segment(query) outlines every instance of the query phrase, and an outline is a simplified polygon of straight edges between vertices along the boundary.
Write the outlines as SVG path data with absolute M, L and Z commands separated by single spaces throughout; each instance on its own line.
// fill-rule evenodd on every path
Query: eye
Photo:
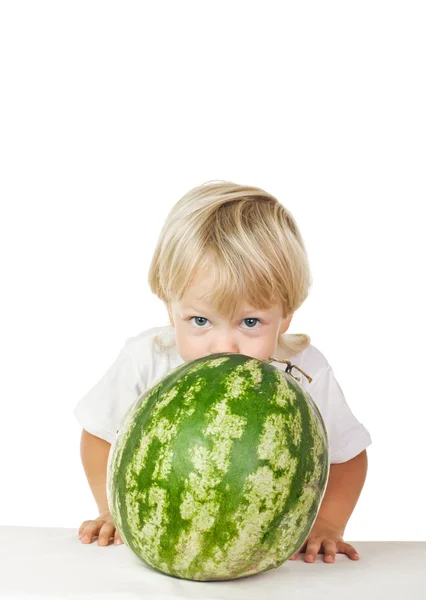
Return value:
M 242 321 L 244 322 L 249 322 L 258 321 L 256 322 L 260 323 L 260 320 L 257 318 L 247 318 Z M 248 328 L 252 329 L 259 328 L 250 325 Z
M 208 321 L 208 319 L 201 317 L 194 316 L 190 318 L 189 321 L 190 322 L 194 319 L 196 319 L 204 321 Z M 200 328 L 204 328 L 202 327 L 197 327 Z
M 255 329 L 260 327 L 255 327 L 256 324 L 260 324 L 262 322 L 257 318 L 247 318 L 242 321 L 243 322 L 258 322 L 253 325 L 251 324 L 244 328 L 251 329 Z M 205 328 L 204 326 L 206 321 L 207 323 L 208 321 L 209 320 L 203 317 L 196 316 L 194 316 L 187 320 L 190 322 L 194 319 L 198 320 L 199 321 L 203 321 L 204 323 L 197 323 L 197 328 Z

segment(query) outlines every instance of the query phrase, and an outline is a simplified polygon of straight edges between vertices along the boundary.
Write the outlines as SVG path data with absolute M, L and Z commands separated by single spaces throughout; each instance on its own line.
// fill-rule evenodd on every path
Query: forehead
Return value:
M 177 304 L 181 310 L 195 310 L 193 311 L 215 314 L 211 301 L 209 302 L 208 297 L 214 295 L 215 287 L 214 267 L 211 262 L 207 262 L 203 267 L 198 268 L 185 294 Z M 245 302 L 238 303 L 238 314 L 246 314 L 252 312 L 267 314 L 278 311 L 279 307 L 278 303 L 274 304 L 270 307 L 265 309 L 259 309 Z
M 214 314 L 215 310 L 206 298 L 202 298 L 194 296 L 190 297 L 185 295 L 179 303 L 181 310 L 188 310 L 195 311 L 206 314 L 209 313 Z M 263 314 L 274 312 L 277 310 L 277 305 L 265 309 L 261 309 L 254 307 L 247 303 L 240 303 L 237 308 L 237 312 L 240 314 L 246 314 L 250 313 Z
M 184 296 L 183 296 L 181 304 L 187 305 L 195 302 L 197 306 L 208 308 L 208 303 L 205 297 L 209 295 L 214 289 L 214 280 L 212 267 L 208 265 L 203 268 L 198 269 L 189 286 Z

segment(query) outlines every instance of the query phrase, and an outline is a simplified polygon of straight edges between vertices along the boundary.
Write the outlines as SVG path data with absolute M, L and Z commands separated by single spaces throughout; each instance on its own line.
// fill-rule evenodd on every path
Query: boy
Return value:
M 277 199 L 259 188 L 226 182 L 209 182 L 188 192 L 171 210 L 161 231 L 149 271 L 149 288 L 165 303 L 170 321 L 170 326 L 151 328 L 127 340 L 115 362 L 102 378 L 79 402 L 73 413 L 83 427 L 81 442 L 82 463 L 99 511 L 99 518 L 82 522 L 78 534 L 83 543 L 91 543 L 93 535 L 98 535 L 98 545 L 108 545 L 111 536 L 122 544 L 109 511 L 106 494 L 106 468 L 110 446 L 128 409 L 146 389 L 184 362 L 219 352 L 241 353 L 262 360 L 271 357 L 289 360 L 311 376 L 312 384 L 302 375 L 299 382 L 312 397 L 322 414 L 327 428 L 330 447 L 330 473 L 325 494 L 317 517 L 306 542 L 292 558 L 296 558 L 300 551 L 305 551 L 305 562 L 314 562 L 318 553 L 322 551 L 326 562 L 333 562 L 337 551 L 355 560 L 359 558 L 354 548 L 343 540 L 344 530 L 361 492 L 367 472 L 366 447 L 372 442 L 369 433 L 351 412 L 331 368 L 323 354 L 311 344 L 309 336 L 286 334 L 293 315 L 308 296 L 311 276 L 303 239 L 292 215 Z M 282 363 L 274 362 L 276 368 L 286 368 Z

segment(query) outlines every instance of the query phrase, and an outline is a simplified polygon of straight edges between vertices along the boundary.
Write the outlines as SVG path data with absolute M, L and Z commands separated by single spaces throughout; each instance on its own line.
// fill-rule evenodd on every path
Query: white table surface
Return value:
M 96 539 L 90 544 L 82 544 L 78 538 L 78 529 L 0 526 L 0 600 L 23 598 L 27 600 L 45 598 L 51 600 L 67 598 L 105 600 L 152 600 L 199 599 L 210 600 L 276 600 L 288 599 L 367 600 L 371 599 L 426 600 L 426 542 L 387 541 L 381 542 L 359 542 L 347 540 L 354 545 L 360 556 L 359 561 L 353 561 L 343 554 L 337 554 L 334 563 L 324 563 L 322 553 L 313 564 L 304 563 L 304 554 L 299 554 L 297 560 L 286 562 L 278 568 L 251 577 L 225 582 L 195 582 L 174 578 L 157 572 L 144 565 L 126 545 L 99 546 Z

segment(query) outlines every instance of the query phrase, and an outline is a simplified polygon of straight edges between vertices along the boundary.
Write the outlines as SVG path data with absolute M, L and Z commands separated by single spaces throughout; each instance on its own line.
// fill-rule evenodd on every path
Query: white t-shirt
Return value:
M 174 328 L 169 325 L 164 327 L 154 327 L 126 340 L 124 345 L 115 361 L 102 377 L 77 404 L 73 412 L 80 425 L 88 432 L 113 444 L 121 423 L 130 407 L 142 393 L 177 367 L 185 362 L 178 353 L 175 342 Z M 313 379 L 311 383 L 297 369 L 292 369 L 292 375 L 300 378 L 299 383 L 312 397 L 323 417 L 329 438 L 330 463 L 340 463 L 345 462 L 356 456 L 372 443 L 370 434 L 351 412 L 340 387 L 326 358 L 316 347 L 311 344 L 288 359 Z M 286 370 L 287 364 L 275 362 L 270 363 L 278 368 Z

